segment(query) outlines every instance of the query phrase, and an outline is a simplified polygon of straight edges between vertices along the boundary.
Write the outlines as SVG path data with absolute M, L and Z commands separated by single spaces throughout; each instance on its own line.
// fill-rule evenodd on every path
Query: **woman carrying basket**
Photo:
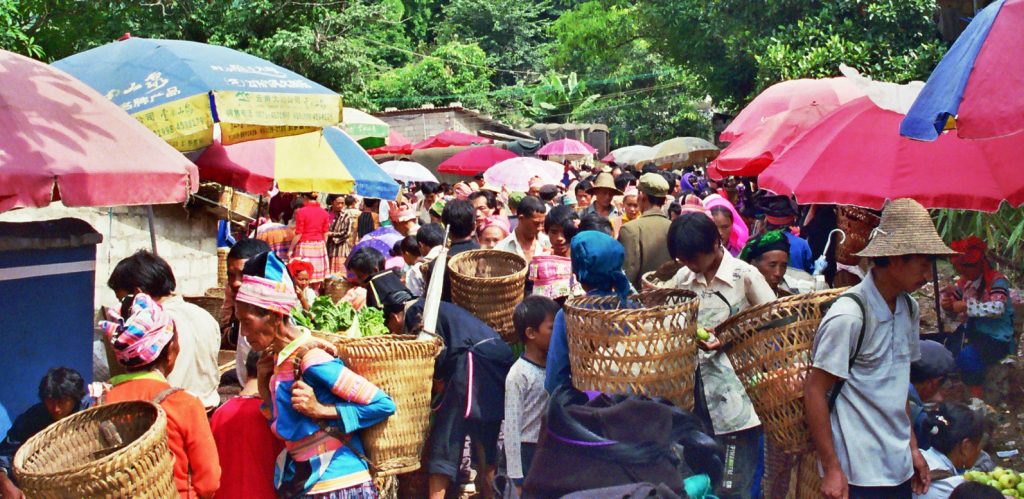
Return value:
M 285 266 L 273 253 L 263 253 L 248 261 L 243 270 L 243 279 L 235 300 L 242 333 L 254 350 L 263 352 L 259 372 L 261 394 L 271 411 L 270 419 L 273 431 L 285 441 L 286 450 L 278 459 L 274 477 L 279 496 L 342 499 L 377 498 L 358 431 L 382 421 L 395 412 L 395 406 L 388 395 L 348 368 L 328 352 L 331 347 L 313 338 L 309 330 L 295 326 L 289 314 L 298 304 L 293 284 Z M 333 405 L 323 406 L 316 400 L 328 401 Z
M 666 286 L 693 291 L 699 297 L 698 326 L 711 329 L 741 310 L 775 300 L 775 294 L 762 275 L 756 268 L 732 256 L 725 248 L 717 227 L 709 215 L 698 213 L 687 213 L 674 220 L 669 228 L 668 243 L 670 256 L 684 266 Z M 728 357 L 716 339 L 709 343 L 703 341 L 699 361 L 695 413 L 702 416 L 713 429 L 717 440 L 725 446 L 727 455 L 735 455 L 735 459 L 726 465 L 725 484 L 732 484 L 720 492 L 722 497 L 758 497 L 760 493 L 760 479 L 763 468 L 763 433 L 760 420 Z

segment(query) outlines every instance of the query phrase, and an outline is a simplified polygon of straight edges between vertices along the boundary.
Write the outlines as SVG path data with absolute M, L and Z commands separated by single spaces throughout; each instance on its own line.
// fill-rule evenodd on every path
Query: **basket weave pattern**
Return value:
M 203 309 L 219 322 L 221 318 L 222 310 L 225 299 L 223 296 L 218 297 L 206 295 L 204 296 L 184 296 L 183 299 L 187 302 L 198 306 Z
M 803 402 L 803 384 L 811 365 L 811 352 L 817 328 L 829 305 L 844 289 L 835 289 L 786 297 L 744 311 L 730 318 L 716 328 L 716 334 L 722 342 L 733 344 L 728 353 L 737 376 L 746 388 L 756 411 L 772 444 L 787 453 L 798 454 L 806 452 L 810 447 Z
M 413 471 L 419 468 L 422 450 L 426 440 L 430 417 L 430 399 L 435 359 L 440 352 L 441 344 L 439 339 L 418 340 L 415 335 L 388 335 L 353 339 L 330 334 L 339 351 L 339 356 L 348 367 L 374 384 L 390 396 L 398 409 L 385 421 L 362 431 L 362 440 L 375 476 L 390 476 Z
M 144 499 L 179 498 L 173 475 L 173 458 L 167 446 L 166 415 L 160 407 L 149 402 L 137 401 L 110 404 L 94 408 L 72 415 L 53 424 L 27 441 L 18 451 L 14 459 L 15 477 L 27 498 L 105 498 L 128 497 Z M 110 448 L 101 434 L 100 425 L 108 421 L 113 424 L 125 445 L 108 454 L 103 450 Z
M 696 318 L 699 302 L 691 291 L 673 289 L 657 289 L 632 295 L 624 305 L 617 297 L 572 297 L 565 305 L 565 315 L 573 383 L 577 389 L 620 394 L 639 394 L 666 398 L 681 408 L 692 409 L 697 347 L 695 336 L 697 327 Z
M 508 343 L 518 343 L 512 322 L 512 314 L 516 305 L 523 300 L 525 289 L 525 281 L 528 269 L 526 261 L 516 254 L 497 250 L 473 250 L 457 254 L 448 262 L 452 299 L 455 304 L 465 309 L 489 325 Z
M 858 207 L 840 204 L 837 208 L 837 227 L 843 231 L 846 237 L 836 246 L 835 260 L 845 265 L 856 265 L 860 259 L 853 255 L 863 250 L 868 244 L 872 230 L 879 226 L 880 218 L 868 210 Z

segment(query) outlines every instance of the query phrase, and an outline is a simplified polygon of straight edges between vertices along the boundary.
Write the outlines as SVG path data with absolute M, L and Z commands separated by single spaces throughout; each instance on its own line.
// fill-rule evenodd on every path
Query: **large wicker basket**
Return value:
M 204 295 L 205 296 L 183 296 L 184 301 L 198 306 L 203 309 L 219 322 L 221 319 L 222 310 L 225 299 L 222 295 L 220 297 Z
M 419 340 L 413 335 L 387 335 L 354 339 L 331 335 L 339 351 L 339 356 L 347 366 L 373 383 L 390 396 L 396 405 L 396 413 L 383 422 L 362 431 L 362 438 L 373 473 L 377 477 L 395 475 L 416 470 L 420 467 L 421 454 L 426 440 L 430 417 L 430 401 L 435 359 L 441 350 L 441 342 L 438 338 Z
M 860 259 L 853 254 L 863 250 L 868 244 L 872 230 L 876 228 L 880 222 L 879 216 L 864 208 L 840 204 L 837 208 L 837 227 L 844 232 L 845 238 L 837 245 L 835 255 L 836 261 L 845 265 L 856 265 Z
M 785 453 L 800 454 L 810 449 L 803 403 L 803 384 L 811 364 L 811 351 L 818 326 L 829 306 L 844 289 L 836 289 L 785 297 L 744 311 L 728 319 L 715 329 L 716 334 L 723 343 L 730 344 L 729 356 L 737 376 L 746 388 L 756 411 L 772 444 Z
M 656 289 L 633 295 L 623 304 L 618 297 L 581 297 L 569 299 L 564 307 L 573 383 L 578 389 L 621 394 L 640 394 L 665 398 L 686 410 L 692 408 L 697 349 L 695 336 L 697 327 L 696 319 L 699 302 L 693 292 L 675 289 Z
M 513 253 L 495 250 L 474 250 L 461 253 L 455 256 L 448 262 L 452 299 L 454 303 L 465 309 L 495 329 L 508 344 L 517 343 L 518 339 L 515 334 L 512 322 L 512 315 L 514 308 L 524 298 L 527 262 L 521 257 Z
M 145 499 L 179 498 L 173 475 L 173 458 L 167 446 L 166 415 L 160 407 L 148 402 L 139 401 L 109 404 L 74 414 L 50 426 L 27 441 L 18 451 L 14 460 L 15 477 L 27 498 L 108 498 L 127 497 Z

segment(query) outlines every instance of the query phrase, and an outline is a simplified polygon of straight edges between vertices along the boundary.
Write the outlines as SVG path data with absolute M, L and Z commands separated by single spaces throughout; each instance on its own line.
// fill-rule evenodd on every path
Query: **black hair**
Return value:
M 546 210 L 543 202 L 538 198 L 534 196 L 526 195 L 519 203 L 516 209 L 517 216 L 522 216 L 529 217 L 537 213 L 544 214 Z
M 443 243 L 444 237 L 444 229 L 440 224 L 432 223 L 421 226 L 415 237 L 417 242 L 431 248 L 435 247 Z
M 316 194 L 312 192 L 305 192 L 300 194 L 300 197 L 305 199 L 308 200 L 316 200 L 317 198 Z
M 624 172 L 617 177 L 613 180 L 615 187 L 621 191 L 625 189 L 629 184 L 636 181 L 636 177 L 631 174 L 632 173 Z
M 659 207 L 663 206 L 666 201 L 667 197 L 653 196 L 646 194 L 644 194 L 648 201 L 652 206 Z
M 385 256 L 375 249 L 370 247 L 362 247 L 350 255 L 346 264 L 347 269 L 369 275 L 373 275 L 383 271 L 385 263 Z
M 464 239 L 472 235 L 475 225 L 475 213 L 472 204 L 467 200 L 460 200 L 456 199 L 447 203 L 444 208 L 442 215 L 442 220 L 447 226 L 451 237 L 455 239 Z
M 402 245 L 403 240 L 399 240 L 394 243 L 389 253 L 389 257 L 401 256 L 402 252 Z
M 596 213 L 590 213 L 585 215 L 581 218 L 577 233 L 590 230 L 602 232 L 610 236 L 614 234 L 613 226 L 609 220 L 605 217 L 603 217 Z
M 419 191 L 425 195 L 430 194 L 434 194 L 438 193 L 440 189 L 440 185 L 435 182 L 422 182 L 419 187 Z
M 576 224 L 579 219 L 578 214 L 570 206 L 555 206 L 545 215 L 544 226 L 545 233 L 550 228 L 557 226 L 562 228 L 564 238 L 568 241 L 571 240 L 579 230 Z
M 400 247 L 401 254 L 404 253 L 409 253 L 416 256 L 420 256 L 420 249 L 418 241 L 415 236 L 407 236 L 397 243 Z
M 550 316 L 554 316 L 560 308 L 557 302 L 549 298 L 538 295 L 532 295 L 527 297 L 515 307 L 512 318 L 514 329 L 521 342 L 527 342 L 526 331 L 529 328 L 539 328 L 542 323 Z
M 375 210 L 379 209 L 380 199 L 378 198 L 364 198 L 363 203 L 363 207 L 370 209 Z
M 467 199 L 471 204 L 477 199 L 482 197 L 486 199 L 486 206 L 492 210 L 497 209 L 497 198 L 493 192 L 481 190 L 482 191 L 476 191 L 470 194 Z
M 585 179 L 576 184 L 575 191 L 586 191 L 592 188 L 594 184 L 589 180 Z
M 704 214 L 691 212 L 681 215 L 673 221 L 669 227 L 667 238 L 669 253 L 672 258 L 679 260 L 689 260 L 700 254 L 705 254 L 713 252 L 715 248 L 721 244 L 721 238 L 717 228 L 711 218 Z
M 326 199 L 326 203 L 328 207 L 333 204 L 333 202 L 337 199 L 343 195 L 337 194 L 329 194 Z
M 956 487 L 949 496 L 949 499 L 1005 499 L 1005 496 L 997 489 L 989 485 L 978 482 L 966 481 Z
M 554 185 L 549 184 L 541 187 L 538 194 L 539 199 L 545 202 L 549 202 L 553 200 L 558 196 L 559 192 L 558 188 Z
M 354 206 L 358 200 L 354 197 L 356 196 L 349 195 L 345 195 L 344 202 L 345 206 Z
M 253 380 L 258 374 L 258 370 L 257 368 L 260 357 L 260 352 L 254 350 L 250 351 L 245 360 L 245 364 L 244 365 L 247 377 Z
M 712 215 L 722 215 L 727 217 L 731 222 L 734 218 L 732 212 L 724 206 L 716 205 L 709 210 Z
M 645 174 L 648 173 L 655 173 L 659 172 L 659 171 L 658 167 L 654 164 L 649 162 L 642 167 L 641 172 Z
M 962 404 L 942 403 L 936 412 L 929 415 L 923 427 L 931 433 L 930 442 L 935 449 L 944 454 L 949 455 L 965 438 L 975 442 L 980 442 L 987 431 L 987 424 L 983 415 Z
M 246 238 L 237 241 L 231 248 L 226 259 L 243 259 L 247 260 L 252 258 L 271 249 L 268 243 L 259 239 L 251 238 Z
M 40 400 L 44 400 L 49 399 L 54 400 L 65 399 L 65 398 L 73 400 L 77 406 L 86 393 L 85 383 L 80 373 L 73 369 L 66 367 L 58 367 L 49 369 L 40 382 L 38 393 Z
M 680 203 L 674 200 L 668 207 L 668 215 L 670 219 L 674 216 L 679 216 L 682 212 L 682 207 Z
M 108 287 L 115 291 L 119 290 L 134 293 L 137 287 L 143 292 L 155 298 L 161 298 L 169 295 L 176 289 L 176 280 L 170 265 L 163 259 L 146 250 L 139 250 L 131 256 L 121 260 L 115 267 L 107 282 Z

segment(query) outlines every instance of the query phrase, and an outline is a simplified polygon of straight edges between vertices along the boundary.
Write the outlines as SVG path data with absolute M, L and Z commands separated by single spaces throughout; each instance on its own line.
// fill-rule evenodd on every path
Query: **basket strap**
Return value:
M 847 297 L 853 299 L 859 307 L 862 317 L 862 324 L 858 336 L 856 346 L 849 359 L 849 363 L 848 374 L 854 366 L 856 358 L 862 348 L 867 322 L 865 305 L 861 297 L 854 293 L 845 293 L 836 298 L 836 300 L 843 297 Z M 828 403 L 829 413 L 833 410 L 839 395 L 846 381 L 841 379 L 835 383 L 829 396 Z
M 158 393 L 152 400 L 153 403 L 159 405 L 164 401 L 170 396 L 179 391 L 184 391 L 180 388 L 176 388 L 172 387 L 164 390 Z

